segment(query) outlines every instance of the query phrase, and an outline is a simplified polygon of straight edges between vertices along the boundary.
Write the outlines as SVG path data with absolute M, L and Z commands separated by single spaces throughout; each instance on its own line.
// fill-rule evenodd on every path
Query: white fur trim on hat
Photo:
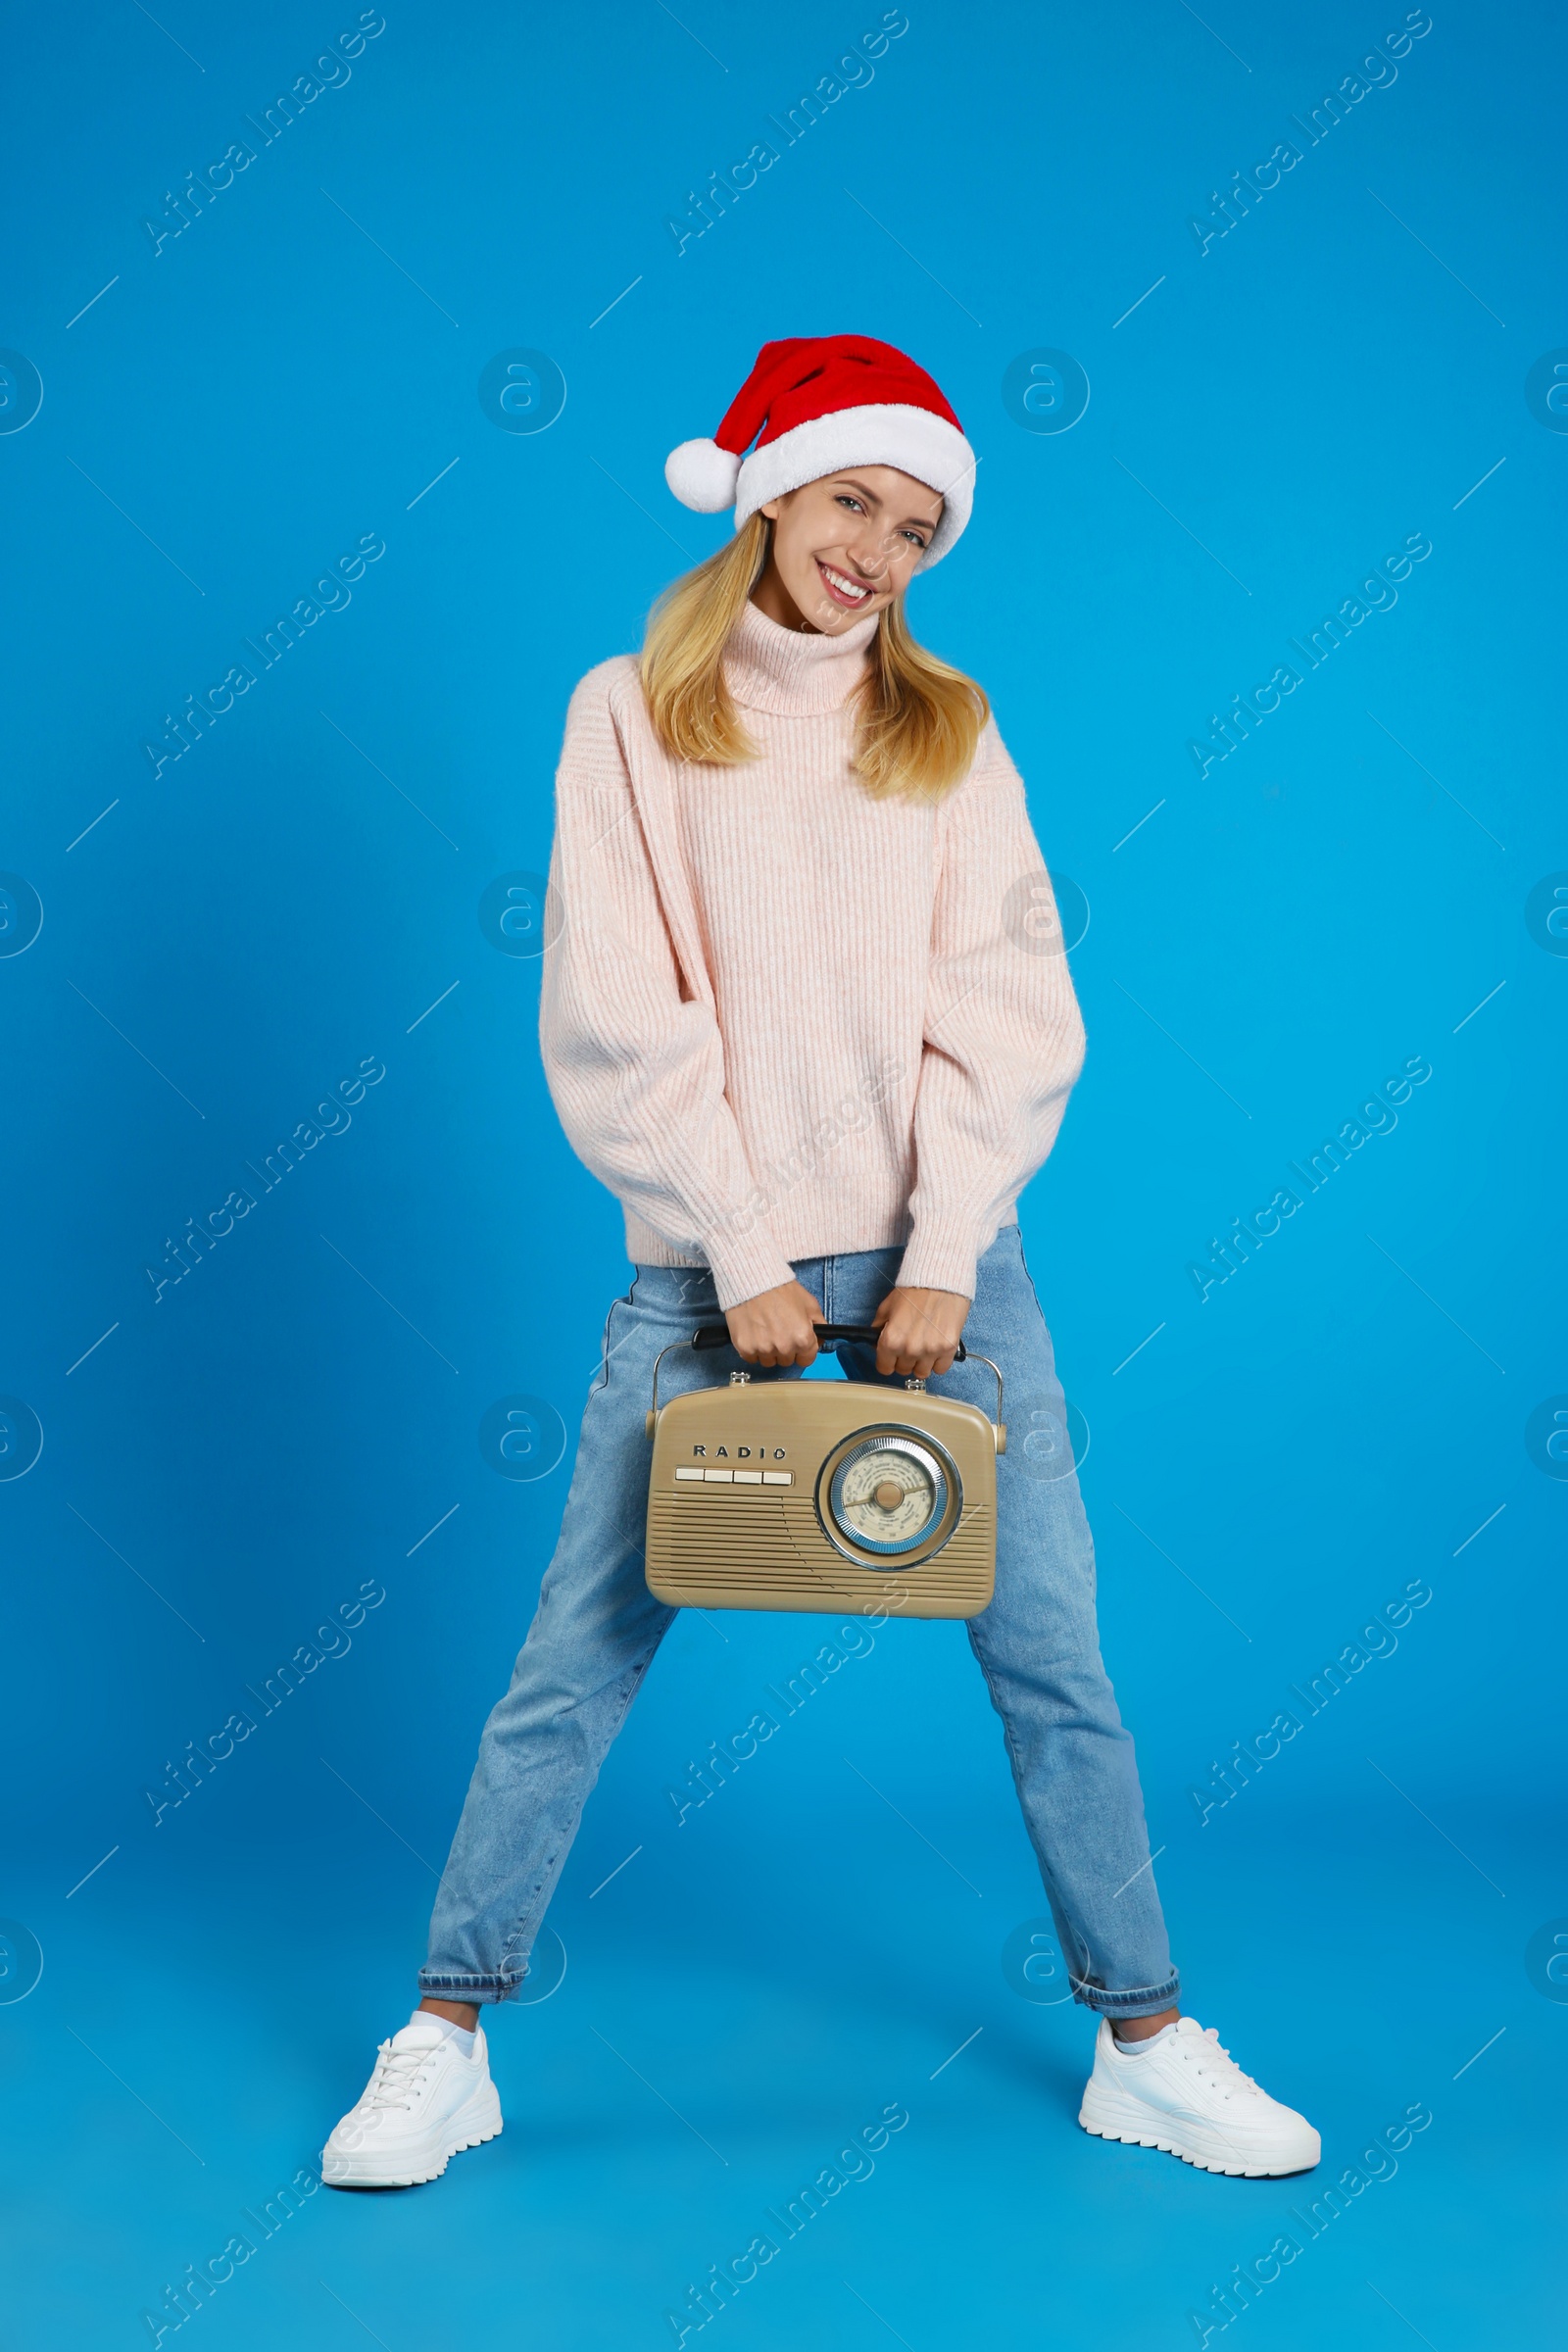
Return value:
M 838 411 L 805 422 L 757 449 L 740 464 L 735 491 L 737 531 L 763 503 L 847 466 L 886 465 L 907 473 L 944 496 L 944 510 L 931 543 L 913 568 L 928 569 L 952 548 L 970 517 L 976 458 L 963 433 L 931 411 L 905 404 L 870 404 Z M 671 457 L 665 475 L 680 456 L 706 445 L 688 442 Z
M 709 438 L 698 438 L 681 443 L 666 459 L 664 470 L 669 489 L 683 505 L 699 513 L 718 513 L 732 506 L 742 462 Z

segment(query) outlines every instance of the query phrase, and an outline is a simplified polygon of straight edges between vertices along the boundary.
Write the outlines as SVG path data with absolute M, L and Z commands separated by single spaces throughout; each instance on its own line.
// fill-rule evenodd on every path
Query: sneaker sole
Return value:
M 422 2157 L 411 2157 L 394 2167 L 355 2151 L 323 2152 L 321 2178 L 324 2185 L 343 2187 L 386 2187 L 419 2185 L 442 2177 L 453 2155 L 486 2143 L 500 2135 L 504 2128 L 498 2097 L 492 2082 L 453 2119 L 447 2128 L 450 2135 L 438 2157 L 433 2148 Z
M 1087 2096 L 1077 2119 L 1087 2133 L 1120 2144 L 1136 2145 L 1171 2154 L 1196 2169 L 1229 2177 L 1251 2178 L 1279 2178 L 1313 2169 L 1320 2160 L 1320 2140 L 1311 2151 L 1293 2158 L 1238 2160 L 1234 2150 L 1225 2150 L 1189 2131 L 1186 2144 L 1171 2132 L 1165 2135 L 1149 2129 L 1148 2119 L 1116 2109 L 1110 2100 L 1091 2104 Z

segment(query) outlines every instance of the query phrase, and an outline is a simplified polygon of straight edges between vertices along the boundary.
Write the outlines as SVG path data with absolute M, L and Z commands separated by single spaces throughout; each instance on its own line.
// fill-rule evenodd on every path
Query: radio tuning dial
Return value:
M 952 1473 L 941 1448 L 902 1432 L 868 1432 L 841 1451 L 830 1468 L 823 1499 L 836 1531 L 858 1551 L 880 1555 L 890 1563 L 931 1541 L 948 1512 Z

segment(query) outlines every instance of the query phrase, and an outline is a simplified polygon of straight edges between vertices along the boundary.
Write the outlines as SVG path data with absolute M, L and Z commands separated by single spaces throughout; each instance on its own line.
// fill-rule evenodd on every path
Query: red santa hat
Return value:
M 682 504 L 700 513 L 718 513 L 734 505 L 737 531 L 761 504 L 846 466 L 883 465 L 903 470 L 944 496 L 942 519 L 915 568 L 928 569 L 953 546 L 969 520 L 976 460 L 952 408 L 931 376 L 895 346 L 866 337 L 847 334 L 783 340 L 765 344 L 713 438 L 684 441 L 664 464 L 667 485 Z

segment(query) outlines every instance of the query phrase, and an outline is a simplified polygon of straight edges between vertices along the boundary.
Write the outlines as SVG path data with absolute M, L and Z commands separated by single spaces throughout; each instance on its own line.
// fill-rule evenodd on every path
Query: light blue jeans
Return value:
M 490 1715 L 434 1909 L 420 1993 L 478 2004 L 517 1997 L 531 1948 L 607 1752 L 675 1613 L 647 1590 L 643 1551 L 650 1451 L 644 1424 L 658 1350 L 720 1315 L 708 1270 L 638 1266 L 629 1292 L 609 1309 L 601 1372 L 589 1392 L 560 1536 L 511 1685 Z M 1094 2010 L 1134 2018 L 1171 2006 L 1179 1992 L 1153 1879 L 1135 1757 L 1098 1650 L 1093 1544 L 1068 1446 L 1052 1345 L 1014 1226 L 1004 1227 L 981 1260 L 964 1344 L 999 1363 L 1004 1379 L 1008 1448 L 998 1460 L 998 1543 L 994 1600 L 966 1629 L 1004 1731 L 1011 1770 L 1077 2001 Z M 835 1323 L 866 1323 L 899 1275 L 897 1248 L 795 1261 L 795 1272 Z M 661 1371 L 660 1399 L 726 1380 L 742 1359 L 726 1347 L 671 1353 Z M 995 1414 L 996 1383 L 984 1363 L 960 1361 L 929 1386 Z M 878 1382 L 873 1350 L 844 1342 L 836 1349 L 850 1379 Z M 801 1378 L 799 1369 L 755 1369 L 755 1380 Z

